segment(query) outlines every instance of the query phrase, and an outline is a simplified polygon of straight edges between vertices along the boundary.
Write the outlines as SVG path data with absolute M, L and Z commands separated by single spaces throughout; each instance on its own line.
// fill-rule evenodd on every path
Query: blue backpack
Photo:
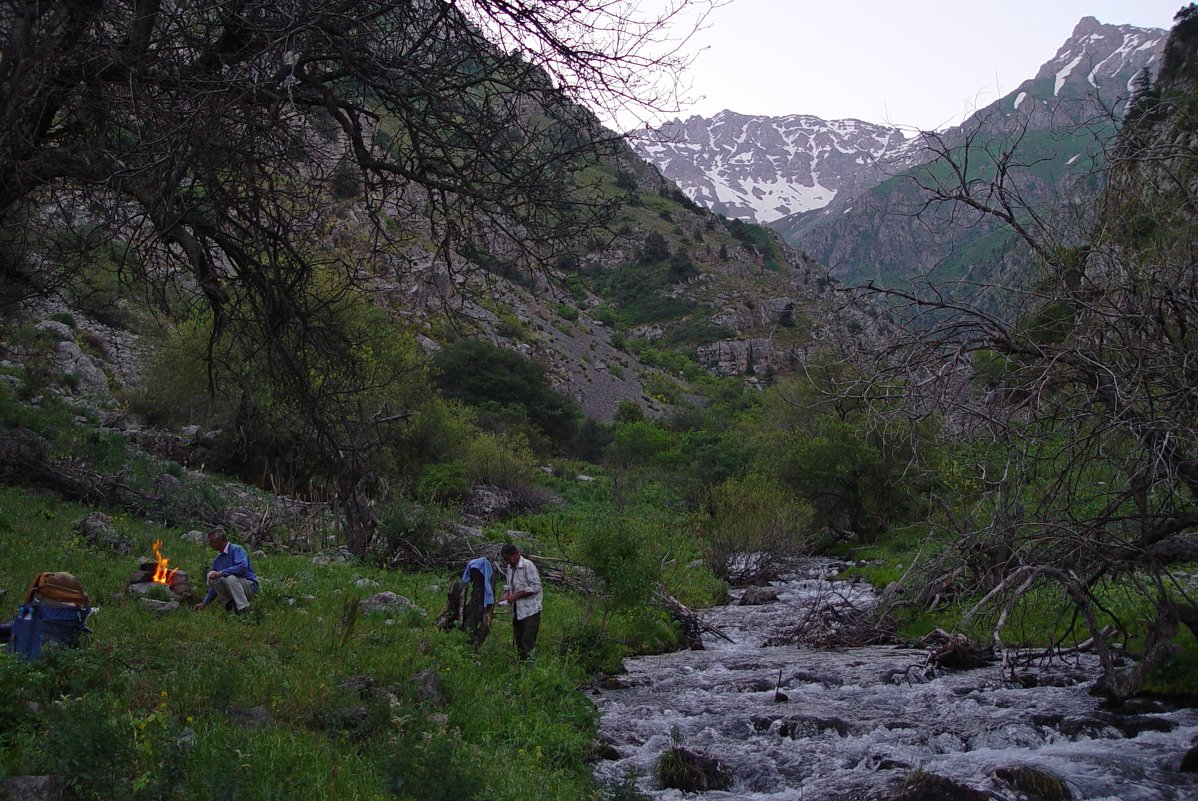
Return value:
M 12 624 L 9 645 L 9 652 L 33 660 L 40 658 L 44 647 L 53 644 L 75 647 L 82 635 L 91 632 L 84 623 L 92 611 L 87 595 L 78 581 L 71 573 L 41 573 L 34 581 Z

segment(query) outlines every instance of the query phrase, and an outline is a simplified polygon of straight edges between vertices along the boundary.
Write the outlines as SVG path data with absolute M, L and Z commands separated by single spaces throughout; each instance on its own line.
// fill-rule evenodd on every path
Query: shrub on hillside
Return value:
M 519 353 L 478 340 L 465 340 L 445 346 L 434 357 L 432 377 L 443 396 L 476 406 L 496 410 L 517 407 L 530 422 L 559 446 L 570 441 L 575 433 L 582 414 L 575 403 L 550 386 L 541 366 Z
M 472 484 L 488 484 L 504 488 L 520 487 L 527 483 L 533 464 L 532 454 L 526 442 L 520 437 L 482 433 L 468 445 L 466 460 L 466 472 Z
M 581 533 L 581 561 L 595 573 L 602 585 L 607 607 L 611 610 L 630 607 L 647 602 L 660 580 L 661 572 L 660 565 L 653 550 L 653 543 L 658 539 L 644 530 L 642 525 L 620 518 L 590 521 Z
M 777 577 L 794 558 L 809 552 L 812 540 L 811 529 L 812 512 L 810 506 L 798 499 L 777 481 L 756 475 L 740 479 L 730 479 L 712 488 L 707 494 L 704 504 L 707 513 L 700 525 L 707 563 L 715 575 L 734 583 L 761 583 Z

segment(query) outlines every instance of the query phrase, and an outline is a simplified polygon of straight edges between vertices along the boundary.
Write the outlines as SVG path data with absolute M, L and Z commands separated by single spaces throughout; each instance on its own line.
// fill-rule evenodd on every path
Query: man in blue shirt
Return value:
M 493 590 L 493 565 L 487 557 L 478 557 L 467 562 L 461 581 L 470 585 L 471 593 L 463 614 L 462 627 L 470 636 L 471 642 L 475 649 L 479 649 L 487 637 L 491 626 L 495 600 Z
M 257 578 L 250 564 L 245 550 L 242 546 L 230 543 L 223 528 L 218 526 L 208 533 L 208 544 L 219 552 L 213 563 L 212 570 L 207 573 L 208 590 L 203 600 L 195 606 L 196 611 L 202 609 L 218 597 L 227 609 L 241 615 L 250 608 L 250 599 L 257 593 L 259 586 Z

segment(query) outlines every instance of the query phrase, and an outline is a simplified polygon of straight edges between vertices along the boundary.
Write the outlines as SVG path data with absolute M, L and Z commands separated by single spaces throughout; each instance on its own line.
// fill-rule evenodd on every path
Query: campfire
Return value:
M 179 569 L 169 569 L 169 559 L 163 556 L 160 549 L 162 542 L 160 538 L 153 543 L 153 549 L 156 562 L 156 566 L 152 578 L 153 582 L 170 586 L 172 579 Z
M 138 568 L 129 578 L 129 589 L 136 594 L 144 594 L 156 587 L 166 587 L 176 597 L 182 598 L 191 595 L 191 587 L 188 574 L 180 569 L 169 567 L 169 559 L 161 553 L 162 541 L 159 539 L 154 542 L 152 547 L 154 554 L 154 559 L 143 558 Z

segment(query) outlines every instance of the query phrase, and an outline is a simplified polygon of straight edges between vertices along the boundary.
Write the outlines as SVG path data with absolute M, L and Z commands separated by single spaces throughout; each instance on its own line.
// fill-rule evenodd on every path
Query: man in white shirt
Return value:
M 500 601 L 511 603 L 512 608 L 514 641 L 521 661 L 527 659 L 535 646 L 540 624 L 543 596 L 541 581 L 536 565 L 522 556 L 519 550 L 514 544 L 509 543 L 502 546 L 499 554 L 506 565 L 505 576 L 505 591 Z

